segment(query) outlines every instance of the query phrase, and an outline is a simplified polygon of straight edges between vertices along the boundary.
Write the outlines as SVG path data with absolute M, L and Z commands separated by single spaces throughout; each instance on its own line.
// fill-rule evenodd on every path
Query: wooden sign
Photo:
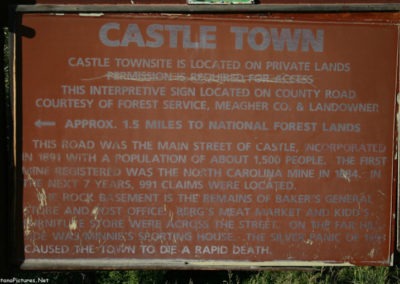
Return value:
M 393 253 L 394 203 L 395 104 L 398 80 L 398 26 L 390 23 L 349 23 L 322 21 L 271 20 L 257 16 L 241 17 L 146 15 L 108 15 L 96 16 L 25 14 L 21 23 L 34 31 L 34 37 L 21 37 L 21 111 L 16 114 L 22 128 L 18 141 L 22 144 L 24 268 L 135 268 L 142 267 L 185 268 L 251 268 L 265 266 L 343 265 L 390 265 Z

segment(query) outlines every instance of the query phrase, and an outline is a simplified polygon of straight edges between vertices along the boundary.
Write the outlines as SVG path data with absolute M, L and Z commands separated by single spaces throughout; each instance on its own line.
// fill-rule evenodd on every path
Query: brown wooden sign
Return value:
M 231 17 L 162 15 L 59 15 L 25 14 L 21 24 L 35 31 L 33 37 L 22 37 L 22 87 L 20 120 L 23 134 L 18 138 L 22 146 L 24 259 L 23 267 L 29 268 L 186 267 L 200 268 L 317 265 L 390 265 L 393 253 L 394 193 L 395 106 L 398 78 L 398 26 L 390 23 L 348 23 L 321 21 L 272 20 L 254 16 L 235 18 Z
M 45 5 L 83 5 L 87 4 L 92 5 L 124 5 L 128 6 L 143 5 L 184 5 L 188 3 L 188 0 L 137 0 L 133 2 L 121 0 L 37 0 L 33 2 L 38 5 L 44 4 Z M 269 0 L 271 1 L 263 0 L 253 1 L 253 6 L 262 5 L 278 4 L 287 5 L 300 5 L 304 4 L 315 5 L 328 5 L 332 4 L 345 6 L 354 4 L 359 5 L 365 5 L 371 7 L 375 5 L 386 5 L 399 4 L 399 0 L 351 0 L 353 1 L 340 0 Z M 237 3 L 241 1 L 229 1 L 225 0 L 217 1 L 207 1 L 205 0 L 203 5 L 206 4 L 218 5 L 222 3 Z M 31 5 L 33 4 L 31 0 L 14 0 L 13 3 Z M 248 6 L 252 4 L 244 4 Z

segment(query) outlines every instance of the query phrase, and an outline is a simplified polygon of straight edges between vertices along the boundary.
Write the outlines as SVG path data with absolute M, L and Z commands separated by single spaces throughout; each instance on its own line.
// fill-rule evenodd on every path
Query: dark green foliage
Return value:
M 282 284 L 286 283 L 295 284 L 310 284 L 314 283 L 335 284 L 379 284 L 400 283 L 399 273 L 399 269 L 395 268 L 381 267 L 346 267 L 342 268 L 338 267 L 320 267 L 322 268 L 317 268 L 310 271 L 283 271 L 279 272 L 273 271 L 263 271 L 251 276 L 248 280 L 243 282 L 243 284 Z
M 143 284 L 164 283 L 163 279 L 165 274 L 165 271 L 153 271 L 135 270 L 133 271 L 100 271 L 96 272 L 96 283 L 101 284 Z
M 129 284 L 140 283 L 139 281 L 138 272 L 136 271 L 102 271 L 96 273 L 96 277 L 97 283 L 102 284 Z
M 142 284 L 163 283 L 163 280 L 166 273 L 166 271 L 145 271 L 141 270 L 143 271 L 137 271 L 138 275 L 138 279 L 139 281 L 138 283 Z

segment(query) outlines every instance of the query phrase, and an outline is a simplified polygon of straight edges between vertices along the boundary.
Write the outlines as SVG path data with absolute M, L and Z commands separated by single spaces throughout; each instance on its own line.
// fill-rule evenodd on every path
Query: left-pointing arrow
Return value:
M 35 126 L 39 128 L 49 126 L 55 126 L 56 124 L 56 122 L 52 121 L 41 121 L 40 119 L 35 122 Z

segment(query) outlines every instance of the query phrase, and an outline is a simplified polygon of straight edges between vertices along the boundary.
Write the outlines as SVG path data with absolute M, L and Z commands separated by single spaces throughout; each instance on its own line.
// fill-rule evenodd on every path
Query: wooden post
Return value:
M 2 49 L 2 58 L 0 61 L 0 66 L 1 70 L 0 74 L 1 94 L 2 94 L 0 102 L 0 170 L 0 184 L 1 188 L 0 193 L 0 206 L 3 210 L 0 210 L 0 223 L 2 224 L 4 233 L 0 235 L 0 275 L 6 275 L 10 272 L 9 249 L 9 235 L 5 232 L 9 232 L 9 204 L 8 200 L 10 188 L 9 187 L 9 182 L 7 178 L 7 173 L 9 170 L 9 161 L 7 155 L 7 140 L 6 103 L 9 98 L 9 93 L 6 89 L 5 78 L 5 61 L 8 60 L 8 54 L 5 54 L 4 48 L 5 42 L 5 34 L 4 30 L 7 26 L 8 22 L 8 1 L 2 1 L 0 4 L 0 24 L 1 28 L 0 39 L 0 45 Z

